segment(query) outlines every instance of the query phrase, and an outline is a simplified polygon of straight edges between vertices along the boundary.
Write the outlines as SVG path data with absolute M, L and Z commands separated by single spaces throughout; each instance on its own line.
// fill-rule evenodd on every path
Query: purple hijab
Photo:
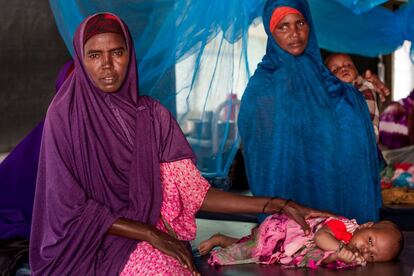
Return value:
M 127 26 L 117 17 L 116 18 L 122 27 L 130 59 L 127 74 L 121 88 L 116 93 L 104 93 L 93 85 L 82 63 L 84 30 L 87 23 L 95 14 L 82 22 L 74 35 L 74 72 L 64 84 L 50 106 L 46 117 L 40 156 L 32 226 L 30 249 L 30 264 L 34 275 L 116 275 L 121 272 L 131 253 L 136 247 L 137 241 L 105 234 L 111 226 L 118 218 L 125 218 L 154 225 L 159 219 L 162 199 L 162 189 L 160 181 L 160 163 L 190 158 L 194 159 L 193 153 L 179 126 L 169 112 L 155 100 L 138 95 L 138 79 L 136 65 L 135 52 Z
M 17 237 L 22 237 L 29 238 L 32 213 L 40 147 L 44 121 L 42 121 L 19 143 L 0 165 L 0 239 L 5 239 Z M 56 80 L 55 87 L 57 92 L 63 83 L 70 71 L 71 66 L 73 66 L 73 61 L 71 60 L 60 69 Z

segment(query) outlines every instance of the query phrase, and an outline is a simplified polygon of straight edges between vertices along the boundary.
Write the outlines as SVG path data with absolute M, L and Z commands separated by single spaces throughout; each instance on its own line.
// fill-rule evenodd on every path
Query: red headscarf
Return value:
M 294 8 L 286 6 L 282 6 L 277 8 L 273 11 L 270 22 L 270 31 L 273 32 L 277 25 L 286 15 L 291 14 L 295 14 L 302 15 L 301 12 Z

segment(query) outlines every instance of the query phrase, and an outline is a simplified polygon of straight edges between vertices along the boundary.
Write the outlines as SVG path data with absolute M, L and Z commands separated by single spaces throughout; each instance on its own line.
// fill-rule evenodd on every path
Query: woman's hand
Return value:
M 292 201 L 286 202 L 285 199 L 275 197 L 273 198 L 267 197 L 243 196 L 226 192 L 220 191 L 211 187 L 206 195 L 200 210 L 209 212 L 228 213 L 262 213 L 269 214 L 282 212 L 300 224 L 306 235 L 310 234 L 310 229 L 305 220 L 312 217 L 322 217 L 335 216 L 331 213 L 317 210 L 305 207 Z
M 118 218 L 113 224 L 107 232 L 110 235 L 114 235 L 136 240 L 145 241 L 164 253 L 176 259 L 185 267 L 191 271 L 193 275 L 200 275 L 194 264 L 191 252 L 187 248 L 183 242 L 166 233 L 163 232 L 152 225 L 131 220 L 123 218 Z
M 282 212 L 292 219 L 296 221 L 301 227 L 306 235 L 310 235 L 310 228 L 306 221 L 306 219 L 314 217 L 325 217 L 334 216 L 334 214 L 328 212 L 316 210 L 311 208 L 305 207 L 293 201 L 289 201 L 282 209 L 281 212 Z
M 379 79 L 377 75 L 373 74 L 370 70 L 366 70 L 364 74 L 363 73 L 363 78 L 372 83 L 374 87 L 374 91 L 379 94 L 381 101 L 381 102 L 385 102 L 386 98 L 390 93 L 390 89 Z
M 200 275 L 195 266 L 191 252 L 189 251 L 184 242 L 180 241 L 166 233 L 154 228 L 149 237 L 147 241 L 153 246 L 164 253 L 178 260 L 183 266 L 191 271 L 193 275 Z

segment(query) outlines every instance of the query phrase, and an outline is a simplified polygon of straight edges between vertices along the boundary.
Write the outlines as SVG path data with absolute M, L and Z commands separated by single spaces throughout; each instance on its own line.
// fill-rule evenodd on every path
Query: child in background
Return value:
M 342 217 L 314 218 L 307 220 L 312 230 L 310 234 L 306 236 L 298 224 L 291 219 L 284 215 L 275 214 L 268 217 L 257 227 L 253 229 L 250 235 L 239 240 L 234 238 L 219 234 L 215 234 L 209 239 L 201 243 L 199 247 L 200 254 L 207 254 L 215 245 L 223 248 L 212 251 L 209 261 L 209 265 L 227 265 L 251 263 L 271 264 L 277 263 L 292 267 L 304 267 L 315 268 L 322 265 L 333 268 L 341 268 L 360 265 L 365 265 L 366 262 L 381 262 L 393 260 L 399 255 L 403 246 L 403 238 L 402 234 L 396 225 L 389 221 L 373 222 L 358 225 L 355 220 L 350 220 Z
M 344 82 L 354 85 L 363 95 L 365 97 L 366 101 L 373 125 L 375 134 L 378 142 L 379 130 L 379 111 L 377 103 L 376 95 L 373 84 L 358 74 L 356 67 L 353 62 L 353 61 L 349 55 L 341 53 L 336 53 L 329 56 L 325 59 L 325 64 L 330 71 L 339 79 Z

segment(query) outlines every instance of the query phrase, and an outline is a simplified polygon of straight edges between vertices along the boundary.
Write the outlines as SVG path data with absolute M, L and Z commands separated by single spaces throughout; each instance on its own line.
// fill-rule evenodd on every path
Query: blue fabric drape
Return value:
M 339 3 L 340 3 L 355 14 L 360 14 L 364 12 L 368 11 L 377 6 L 383 3 L 387 2 L 387 0 L 335 0 Z M 327 2 L 329 1 L 324 1 Z
M 140 91 L 158 99 L 175 114 L 198 157 L 198 165 L 205 176 L 218 177 L 226 177 L 239 144 L 235 120 L 239 99 L 234 99 L 236 83 L 243 82 L 243 78 L 238 76 L 237 72 L 242 71 L 248 75 L 247 48 L 247 32 L 252 22 L 262 10 L 262 1 L 251 0 L 243 1 L 236 0 L 222 1 L 167 1 L 163 0 L 149 1 L 81 1 L 71 2 L 56 0 L 50 0 L 51 5 L 59 29 L 70 51 L 72 51 L 71 41 L 74 29 L 85 16 L 100 11 L 110 11 L 119 15 L 130 27 L 136 48 L 140 81 Z M 176 65 L 185 60 L 188 72 L 171 73 Z M 186 75 L 178 91 L 174 83 L 179 81 L 173 78 L 179 74 Z M 182 104 L 173 104 L 179 96 Z M 239 92 L 243 92 L 244 86 Z
M 209 41 L 221 31 L 225 31 L 225 38 L 232 42 L 243 36 L 247 31 L 245 26 L 250 24 L 254 18 L 259 17 L 265 0 L 197 1 L 179 0 L 131 1 L 88 1 L 84 0 L 76 1 L 50 0 L 51 7 L 56 19 L 59 30 L 70 51 L 72 51 L 71 41 L 76 27 L 84 17 L 98 11 L 109 10 L 121 16 L 129 24 L 133 26 L 132 31 L 136 43 L 142 49 L 138 50 L 138 58 L 145 56 L 149 59 L 153 54 L 173 52 L 164 66 L 170 66 L 178 60 L 198 51 L 202 46 L 203 42 Z M 330 51 L 341 51 L 371 56 L 390 53 L 402 44 L 403 40 L 412 40 L 414 20 L 413 1 L 409 1 L 400 11 L 393 12 L 378 5 L 387 1 L 383 0 L 330 0 L 309 0 L 320 46 Z M 148 56 L 141 45 L 148 45 L 147 38 L 153 36 L 155 31 L 159 40 L 151 44 L 151 52 Z M 144 72 L 143 81 L 147 79 L 144 74 L 158 75 L 159 70 Z M 147 23 L 143 32 L 143 19 Z M 156 16 L 163 12 L 165 16 Z M 204 16 L 207 11 L 210 16 Z
M 110 11 L 120 16 L 130 27 L 136 48 L 140 78 L 140 91 L 158 99 L 175 115 L 188 138 L 198 158 L 198 165 L 204 175 L 221 177 L 226 175 L 239 144 L 234 114 L 250 73 L 250 67 L 248 53 L 249 27 L 260 22 L 265 0 L 216 0 L 202 1 L 180 0 L 99 0 L 79 0 L 75 1 L 57 0 L 49 0 L 59 30 L 69 50 L 73 52 L 71 43 L 76 26 L 88 15 L 101 11 Z M 316 32 L 320 47 L 330 50 L 353 53 L 370 56 L 389 53 L 399 47 L 405 39 L 412 40 L 414 19 L 413 2 L 407 3 L 405 8 L 395 12 L 390 11 L 378 6 L 384 0 L 308 0 L 315 20 Z M 187 69 L 175 69 L 180 63 L 185 63 Z M 235 101 L 229 100 L 235 93 L 239 96 Z
M 276 0 L 267 2 L 264 10 L 263 21 L 268 38 L 266 54 L 251 78 L 242 98 L 238 125 L 244 148 L 245 161 L 250 188 L 253 194 L 290 198 L 305 205 L 334 212 L 364 222 L 378 219 L 379 209 L 381 205 L 378 160 L 373 129 L 364 98 L 354 87 L 343 83 L 333 76 L 322 63 L 309 9 L 305 0 Z M 273 38 L 268 27 L 273 10 L 280 6 L 290 6 L 300 11 L 310 25 L 309 41 L 304 53 L 298 56 L 293 56 L 281 48 Z
M 312 14 L 315 19 L 314 22 L 320 47 L 335 52 L 343 52 L 356 54 L 373 57 L 382 54 L 390 54 L 403 44 L 404 40 L 413 41 L 414 35 L 414 2 L 410 1 L 395 12 L 380 6 L 372 9 L 362 14 L 355 14 L 337 2 L 333 1 L 317 0 L 310 0 L 310 5 Z

